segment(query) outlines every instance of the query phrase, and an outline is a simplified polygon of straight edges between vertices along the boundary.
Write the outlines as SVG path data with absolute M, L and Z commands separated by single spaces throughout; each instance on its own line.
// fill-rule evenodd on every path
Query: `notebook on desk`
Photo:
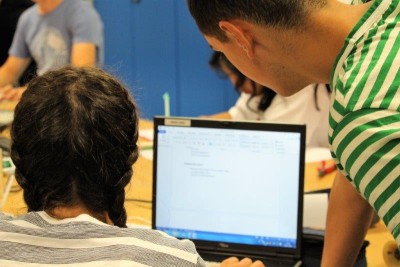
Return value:
M 303 194 L 305 147 L 305 125 L 270 124 L 259 122 L 241 122 L 187 118 L 155 117 L 154 124 L 153 194 L 152 228 L 160 230 L 178 238 L 190 239 L 194 242 L 200 255 L 207 261 L 220 261 L 230 256 L 245 257 L 263 260 L 269 267 L 278 262 L 284 266 L 299 266 L 301 255 Z

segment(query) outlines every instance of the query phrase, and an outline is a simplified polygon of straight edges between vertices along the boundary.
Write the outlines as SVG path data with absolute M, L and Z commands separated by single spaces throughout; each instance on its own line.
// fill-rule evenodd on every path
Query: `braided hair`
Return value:
M 113 77 L 103 71 L 93 68 L 78 68 L 69 66 L 55 71 L 51 71 L 32 80 L 16 108 L 11 131 L 12 144 L 11 157 L 16 166 L 16 179 L 24 191 L 24 199 L 30 211 L 48 210 L 61 206 L 67 207 L 82 204 L 91 211 L 95 213 L 107 212 L 115 226 L 126 227 L 127 214 L 124 207 L 125 193 L 124 188 L 130 182 L 132 175 L 132 166 L 138 157 L 138 113 L 136 105 L 125 87 Z

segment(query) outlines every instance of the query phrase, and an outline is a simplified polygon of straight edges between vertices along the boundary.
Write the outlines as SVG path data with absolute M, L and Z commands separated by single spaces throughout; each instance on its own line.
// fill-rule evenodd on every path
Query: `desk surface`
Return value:
M 147 225 L 151 225 L 151 205 L 152 183 L 152 161 L 140 157 L 133 168 L 134 172 L 132 182 L 126 189 L 126 207 L 128 215 L 128 222 L 138 224 Z M 370 245 L 367 249 L 367 256 L 368 266 L 375 267 L 385 266 L 382 255 L 384 245 L 393 238 L 381 221 L 373 227 L 369 229 L 366 239 L 370 241 Z M 318 163 L 307 163 L 305 170 L 305 192 L 331 188 L 335 176 L 334 172 L 321 178 L 318 176 L 317 169 Z M 26 207 L 22 199 L 22 191 L 11 193 L 3 211 L 15 214 L 22 214 L 26 212 Z M 152 123 L 147 121 L 143 121 L 139 124 L 141 129 L 147 129 L 152 127 Z
M 2 101 L 4 102 L 0 102 L 0 110 L 14 110 L 14 109 L 17 104 L 17 102 L 15 101 Z

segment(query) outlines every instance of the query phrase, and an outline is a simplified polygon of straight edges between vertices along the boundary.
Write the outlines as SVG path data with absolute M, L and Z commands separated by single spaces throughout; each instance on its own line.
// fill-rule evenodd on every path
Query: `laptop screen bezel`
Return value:
M 298 194 L 298 214 L 296 248 L 276 247 L 268 246 L 246 245 L 242 244 L 192 239 L 199 253 L 205 252 L 206 253 L 210 252 L 225 253 L 229 254 L 236 253 L 244 255 L 254 255 L 254 257 L 267 257 L 281 255 L 296 259 L 300 259 L 301 254 L 303 209 L 304 177 L 305 157 L 306 125 L 297 124 L 284 124 L 270 123 L 255 121 L 240 121 L 213 119 L 208 119 L 184 117 L 170 117 L 156 116 L 154 119 L 154 134 L 153 167 L 153 182 L 152 205 L 152 229 L 160 230 L 156 228 L 157 188 L 157 161 L 158 127 L 167 125 L 179 127 L 201 127 L 221 129 L 259 130 L 258 131 L 265 130 L 275 132 L 288 132 L 299 133 L 301 138 L 300 143 L 299 177 Z

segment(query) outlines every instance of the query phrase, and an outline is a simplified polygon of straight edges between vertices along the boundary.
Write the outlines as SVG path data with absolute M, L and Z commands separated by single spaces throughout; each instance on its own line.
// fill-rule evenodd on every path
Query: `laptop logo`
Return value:
M 229 245 L 225 243 L 218 243 L 221 248 L 229 248 Z

